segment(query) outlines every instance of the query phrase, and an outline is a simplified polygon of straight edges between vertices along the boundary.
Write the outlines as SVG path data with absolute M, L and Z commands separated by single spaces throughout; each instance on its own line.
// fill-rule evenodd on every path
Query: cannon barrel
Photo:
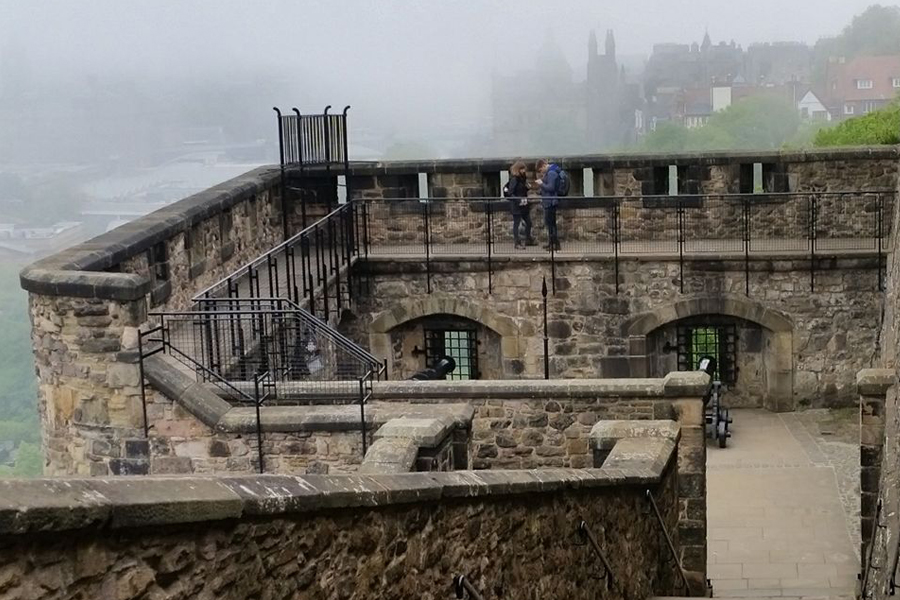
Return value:
M 434 366 L 418 372 L 408 379 L 421 381 L 430 380 L 439 380 L 444 378 L 455 369 L 456 364 L 453 358 L 446 356 L 437 361 Z

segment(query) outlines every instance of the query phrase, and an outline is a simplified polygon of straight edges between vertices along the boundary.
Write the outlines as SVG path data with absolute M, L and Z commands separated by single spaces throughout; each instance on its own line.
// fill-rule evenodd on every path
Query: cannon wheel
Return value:
M 719 419 L 717 427 L 716 436 L 718 441 L 718 445 L 721 449 L 726 447 L 728 434 L 727 429 L 727 423 L 724 419 Z

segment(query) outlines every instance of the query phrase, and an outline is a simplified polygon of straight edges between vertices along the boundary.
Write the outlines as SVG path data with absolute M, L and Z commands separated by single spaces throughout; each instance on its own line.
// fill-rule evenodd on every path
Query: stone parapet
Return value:
M 504 596 L 525 597 L 536 589 L 549 597 L 560 591 L 573 600 L 642 598 L 675 593 L 677 576 L 657 521 L 647 517 L 647 491 L 653 494 L 668 529 L 674 524 L 677 472 L 657 466 L 667 462 L 664 447 L 659 455 L 618 469 L 430 473 L 366 476 L 183 478 L 6 481 L 0 482 L 0 572 L 5 595 L 29 598 L 56 595 L 129 599 L 177 595 L 311 600 L 331 595 L 392 600 L 445 596 L 454 576 L 464 575 L 483 591 L 503 586 Z M 598 577 L 589 548 L 572 542 L 582 519 L 600 534 L 618 584 L 612 591 Z
M 860 428 L 860 512 L 861 534 L 861 554 L 864 570 L 867 557 L 866 549 L 872 541 L 876 524 L 879 488 L 882 477 L 882 464 L 884 456 L 887 393 L 896 384 L 896 373 L 890 369 L 863 369 L 857 375 L 857 389 L 859 394 Z

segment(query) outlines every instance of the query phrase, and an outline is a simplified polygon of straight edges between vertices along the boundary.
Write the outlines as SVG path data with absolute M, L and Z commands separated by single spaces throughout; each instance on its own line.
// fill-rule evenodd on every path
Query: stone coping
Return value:
M 755 162 L 781 162 L 796 163 L 800 162 L 893 159 L 900 159 L 900 148 L 892 146 L 864 146 L 827 149 L 817 149 L 790 151 L 720 152 L 650 153 L 620 153 L 596 155 L 574 155 L 553 157 L 554 161 L 567 169 L 584 168 L 627 168 L 675 165 L 713 165 Z M 392 174 L 437 173 L 494 172 L 507 170 L 516 159 L 532 163 L 541 157 L 498 157 L 497 158 L 457 159 L 350 163 L 350 174 L 358 176 Z M 338 166 L 337 171 L 343 171 L 343 166 Z
M 621 254 L 616 257 L 613 252 L 598 253 L 584 252 L 574 253 L 560 252 L 552 257 L 548 254 L 492 255 L 491 260 L 495 269 L 505 264 L 524 263 L 592 263 L 637 261 L 644 262 L 673 261 L 680 256 L 677 251 L 659 253 Z M 892 255 L 893 249 L 886 245 L 880 254 L 877 250 L 863 249 L 816 249 L 815 260 L 835 259 L 848 268 L 860 267 L 860 261 L 870 262 L 881 256 Z M 421 254 L 369 254 L 364 263 L 384 264 L 407 268 L 411 264 L 417 272 L 425 270 L 423 249 Z M 429 255 L 432 269 L 444 263 L 452 265 L 451 271 L 460 271 L 459 265 L 486 264 L 487 257 L 470 254 L 439 253 Z M 770 251 L 755 251 L 748 255 L 751 263 L 762 261 L 801 261 L 808 263 L 810 255 L 808 250 L 774 250 Z M 746 258 L 742 251 L 738 252 L 700 253 L 686 251 L 683 255 L 685 260 L 715 264 L 740 263 L 742 269 Z M 787 271 L 797 270 L 791 264 L 780 270 Z M 766 272 L 780 269 L 769 265 Z
M 414 381 L 396 381 L 374 382 L 373 387 L 373 398 L 381 401 L 412 400 L 445 400 L 534 399 L 561 400 L 577 398 L 644 398 L 703 397 L 707 391 L 710 383 L 708 374 L 699 372 L 673 372 L 663 378 L 532 380 Z
M 8 480 L 0 480 L 0 535 L 16 535 L 82 529 L 116 529 L 214 521 L 252 517 L 284 517 L 333 509 L 439 502 L 446 499 L 477 499 L 501 496 L 610 488 L 618 486 L 654 486 L 660 482 L 664 472 L 658 465 L 668 465 L 673 446 L 661 446 L 656 449 L 669 454 L 649 457 L 647 463 L 631 462 L 624 468 L 430 472 L 384 475 L 316 475 L 294 476 L 268 475 L 228 477 L 168 477 Z
M 884 396 L 890 387 L 895 384 L 896 375 L 894 371 L 890 369 L 863 369 L 858 372 L 856 379 L 857 390 L 860 395 L 867 396 Z
M 151 385 L 169 399 L 177 403 L 205 425 L 218 431 L 229 433 L 252 433 L 256 431 L 256 412 L 254 408 L 234 406 L 226 401 L 205 384 L 197 382 L 189 375 L 173 365 L 163 355 L 154 355 L 144 361 L 144 374 Z M 360 427 L 360 409 L 358 403 L 336 405 L 264 406 L 259 409 L 263 432 L 333 431 L 358 431 Z M 440 417 L 462 428 L 468 428 L 474 414 L 474 407 L 464 403 L 446 404 L 437 407 L 371 401 L 366 405 L 365 416 L 367 428 L 377 428 L 393 419 L 402 417 L 419 418 L 433 418 Z
M 670 420 L 600 420 L 592 427 L 589 440 L 592 449 L 606 449 L 615 448 L 617 444 L 625 440 L 638 439 L 642 441 L 653 439 L 664 439 L 677 443 L 680 438 L 680 426 L 677 422 Z
M 158 242 L 166 240 L 272 186 L 280 176 L 280 166 L 263 166 L 148 214 L 92 239 L 37 261 L 24 269 L 20 274 L 21 287 L 30 292 L 44 295 L 107 299 L 127 301 L 141 298 L 151 290 L 148 278 L 132 274 L 103 272 L 148 249 Z

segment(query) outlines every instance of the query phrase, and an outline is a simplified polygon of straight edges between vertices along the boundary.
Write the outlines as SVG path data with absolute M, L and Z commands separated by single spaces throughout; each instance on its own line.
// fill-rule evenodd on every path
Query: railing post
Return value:
M 423 207 L 424 227 L 426 258 L 426 281 L 427 293 L 431 294 L 431 271 L 430 248 L 431 243 L 430 222 L 430 201 L 426 200 L 420 203 Z
M 809 239 L 808 243 L 810 252 L 810 280 L 811 292 L 815 292 L 815 263 L 817 227 L 817 199 L 815 195 L 811 193 L 809 197 L 808 205 L 809 215 Z
M 331 104 L 324 108 L 322 119 L 323 127 L 326 174 L 326 177 L 330 182 L 331 178 L 331 161 L 332 155 L 331 150 L 330 127 L 330 122 L 328 112 L 331 108 Z M 328 204 L 328 210 L 330 213 L 333 209 L 336 199 L 333 194 L 329 193 Z
M 292 109 L 296 116 L 297 147 L 298 159 L 302 173 L 304 160 L 303 153 L 302 116 L 299 110 L 295 106 Z M 305 229 L 305 221 L 303 225 Z
M 350 168 L 350 163 L 348 146 L 349 146 L 348 140 L 349 136 L 348 127 L 348 112 L 351 107 L 348 104 L 343 110 L 341 119 L 342 119 L 342 139 L 344 159 L 345 181 L 345 187 L 346 199 L 349 204 L 351 197 Z
M 259 471 L 262 475 L 265 471 L 264 462 L 264 454 L 262 437 L 261 416 L 261 404 L 262 400 L 260 394 L 260 374 L 254 374 L 254 393 L 256 421 L 256 428 L 258 447 L 259 467 Z
M 138 330 L 139 373 L 141 396 L 143 420 L 144 439 L 149 439 L 149 428 L 147 411 L 145 385 L 144 366 L 143 339 L 143 334 Z
M 541 294 L 542 292 L 543 312 L 543 340 L 544 362 L 544 380 L 550 380 L 549 363 L 549 351 L 548 328 L 548 291 L 546 283 L 546 279 L 544 276 L 543 280 Z
M 749 286 L 750 286 L 749 271 L 750 260 L 749 256 L 750 246 L 750 213 L 751 207 L 749 199 L 745 197 L 742 202 L 743 238 L 745 277 L 745 295 L 749 297 L 750 293 Z
M 364 458 L 367 451 L 367 436 L 365 416 L 365 407 L 366 397 L 364 380 L 362 377 L 359 381 L 359 396 L 361 433 L 362 439 L 362 454 Z
M 877 267 L 878 273 L 877 277 L 878 285 L 878 291 L 884 291 L 885 287 L 884 282 L 884 275 L 882 270 L 883 260 L 884 214 L 884 194 L 878 193 L 876 199 L 876 231 L 877 243 Z
M 620 213 L 620 205 L 618 200 L 614 200 L 613 209 L 613 234 L 614 256 L 615 291 L 617 296 L 620 290 L 619 281 L 619 261 L 620 239 L 620 225 L 619 221 Z
M 277 113 L 278 132 L 279 142 L 280 164 L 283 169 L 285 163 L 284 158 L 284 140 L 283 133 L 282 114 L 279 108 L 273 106 L 273 110 Z
M 684 266 L 685 220 L 684 208 L 683 201 L 679 198 L 677 202 L 677 238 L 679 257 L 679 268 L 680 272 L 679 277 L 679 283 L 680 293 L 684 294 Z
M 492 222 L 493 218 L 492 205 L 492 200 L 486 200 L 487 226 L 487 253 L 489 294 L 492 294 Z

